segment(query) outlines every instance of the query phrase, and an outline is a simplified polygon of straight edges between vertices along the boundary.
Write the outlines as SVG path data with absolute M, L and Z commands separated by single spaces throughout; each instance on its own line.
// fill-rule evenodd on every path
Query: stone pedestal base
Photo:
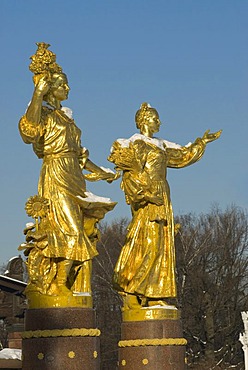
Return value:
M 186 341 L 182 336 L 182 329 L 181 322 L 175 309 L 175 315 L 172 315 L 170 311 L 168 320 L 163 313 L 158 320 L 158 311 L 152 313 L 152 309 L 148 309 L 145 316 L 151 318 L 140 321 L 135 321 L 135 311 L 133 317 L 130 311 L 126 317 L 129 320 L 122 323 L 122 329 L 121 340 L 119 343 L 119 370 L 130 370 L 185 370 L 185 349 Z M 138 315 L 138 318 L 142 319 L 142 315 Z M 123 317 L 125 320 L 125 312 Z
M 31 309 L 27 310 L 25 320 L 25 331 L 23 334 L 23 370 L 56 370 L 60 369 L 73 370 L 100 370 L 100 360 L 99 356 L 100 350 L 99 338 L 100 332 L 96 327 L 94 309 L 88 308 L 45 308 L 43 309 Z

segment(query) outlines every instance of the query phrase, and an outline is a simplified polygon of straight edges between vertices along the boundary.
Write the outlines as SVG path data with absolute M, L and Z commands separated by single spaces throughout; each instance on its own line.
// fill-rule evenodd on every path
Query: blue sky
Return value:
M 230 203 L 248 209 L 247 187 L 248 179 L 247 159 L 248 115 L 248 53 L 247 49 L 248 23 L 248 3 L 244 0 L 97 0 L 50 1 L 22 0 L 0 0 L 1 80 L 1 134 L 0 138 L 1 204 L 1 264 L 17 253 L 16 248 L 25 240 L 22 231 L 26 223 L 32 221 L 25 215 L 24 206 L 28 197 L 37 193 L 37 184 L 41 162 L 35 157 L 31 147 L 22 142 L 17 127 L 19 119 L 24 112 L 33 92 L 32 75 L 28 70 L 29 58 L 36 50 L 35 42 L 45 41 L 51 44 L 51 50 L 57 54 L 57 60 L 67 75 L 71 89 L 69 100 L 63 105 L 72 107 L 77 124 L 82 130 L 82 143 L 89 149 L 91 159 L 97 164 L 113 168 L 107 159 L 112 142 L 118 137 L 129 137 L 135 132 L 134 115 L 142 102 L 147 101 L 159 111 L 162 124 L 159 137 L 184 145 L 202 135 L 207 128 L 213 131 L 223 129 L 222 137 L 217 141 L 208 145 L 205 155 L 199 163 L 181 170 L 168 170 L 168 177 L 175 214 L 191 212 L 208 212 L 213 204 L 218 203 L 224 210 Z M 107 217 L 108 221 L 124 216 L 130 217 L 130 211 L 124 200 L 119 181 L 111 185 L 103 183 L 89 184 L 88 189 L 99 195 L 105 195 L 119 202 L 114 211 Z

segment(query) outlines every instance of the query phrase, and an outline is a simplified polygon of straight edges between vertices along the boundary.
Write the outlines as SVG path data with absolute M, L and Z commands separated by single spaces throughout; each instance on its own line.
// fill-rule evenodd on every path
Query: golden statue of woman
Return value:
M 72 118 L 70 109 L 62 107 L 61 102 L 67 99 L 70 90 L 67 78 L 62 69 L 56 62 L 56 56 L 52 51 L 48 50 L 49 44 L 37 43 L 38 49 L 31 59 L 30 69 L 34 74 L 33 80 L 35 85 L 33 96 L 25 114 L 21 119 L 19 125 L 20 134 L 25 143 L 33 145 L 33 149 L 37 156 L 43 160 L 38 187 L 38 196 L 30 198 L 26 206 L 28 214 L 40 219 L 39 223 L 26 229 L 27 241 L 20 249 L 25 249 L 28 260 L 29 284 L 28 282 L 27 294 L 34 292 L 49 295 L 91 294 L 90 280 L 92 258 L 97 255 L 96 244 L 98 233 L 96 226 L 99 219 L 103 218 L 105 213 L 113 209 L 116 203 L 111 202 L 108 198 L 97 197 L 86 191 L 85 177 L 92 181 L 104 179 L 110 182 L 115 179 L 115 174 L 108 170 L 100 168 L 90 161 L 88 152 L 81 144 L 81 132 Z M 83 169 L 92 172 L 87 175 L 82 174 Z M 38 209 L 43 207 L 43 213 L 34 211 Z
M 176 297 L 175 264 L 174 231 L 174 224 L 169 185 L 166 179 L 167 168 L 181 168 L 191 165 L 200 159 L 204 153 L 206 144 L 217 139 L 222 132 L 212 133 L 206 131 L 202 138 L 197 138 L 194 143 L 183 147 L 152 136 L 160 129 L 160 121 L 158 112 L 147 103 L 143 103 L 135 115 L 136 125 L 141 134 L 134 134 L 130 139 L 119 139 L 113 143 L 109 160 L 115 164 L 117 170 L 122 170 L 123 174 L 121 186 L 126 195 L 126 201 L 131 207 L 132 219 L 127 232 L 126 239 L 114 271 L 114 284 L 116 288 L 124 297 L 124 308 L 135 308 L 145 306 L 166 305 L 165 299 L 169 297 Z

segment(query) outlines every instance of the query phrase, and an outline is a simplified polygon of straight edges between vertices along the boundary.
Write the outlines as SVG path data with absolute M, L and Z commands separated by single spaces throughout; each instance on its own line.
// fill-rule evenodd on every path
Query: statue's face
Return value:
M 70 89 L 67 78 L 65 74 L 60 74 L 56 79 L 51 89 L 52 95 L 59 101 L 67 100 Z
M 145 123 L 148 127 L 151 134 L 158 132 L 160 127 L 161 122 L 160 121 L 158 114 L 155 113 L 157 112 L 154 112 L 150 113 L 146 120 L 146 123 Z

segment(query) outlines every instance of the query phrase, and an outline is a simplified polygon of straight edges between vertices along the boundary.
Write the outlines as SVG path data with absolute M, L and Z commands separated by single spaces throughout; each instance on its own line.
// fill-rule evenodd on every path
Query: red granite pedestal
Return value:
M 119 370 L 180 370 L 185 370 L 185 349 L 186 341 L 182 335 L 182 327 L 178 310 L 170 310 L 166 316 L 166 311 L 162 311 L 162 314 L 157 314 L 159 311 L 148 309 L 142 316 L 129 313 L 125 321 L 125 312 L 124 314 L 121 332 L 121 340 L 119 343 Z M 140 321 L 135 320 L 135 316 L 142 319 Z
M 100 344 L 99 339 L 100 331 L 96 329 L 95 314 L 94 310 L 90 308 L 43 308 L 41 309 L 27 309 L 25 319 L 25 331 L 23 334 L 23 370 L 58 370 L 62 369 L 71 370 L 100 370 Z

